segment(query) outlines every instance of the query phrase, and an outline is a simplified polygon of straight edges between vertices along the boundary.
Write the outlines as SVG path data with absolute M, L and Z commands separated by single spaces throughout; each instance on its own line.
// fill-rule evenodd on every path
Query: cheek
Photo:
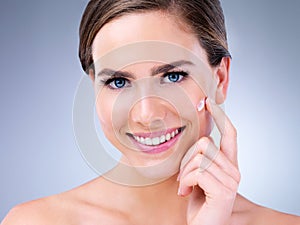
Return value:
M 124 127 L 127 127 L 128 121 L 128 115 L 132 104 L 130 101 L 130 96 L 122 94 L 121 92 L 104 89 L 98 92 L 96 103 L 96 108 L 100 124 L 106 136 L 110 141 L 114 142 L 115 139 L 118 138 Z M 124 96 L 128 96 L 125 99 Z
M 99 91 L 97 95 L 97 96 L 95 104 L 98 117 L 101 127 L 105 134 L 108 139 L 111 140 L 114 133 L 113 131 L 112 114 L 114 104 L 115 100 L 115 97 L 109 94 L 104 91 Z
M 192 133 L 198 138 L 209 135 L 211 130 L 211 117 L 209 113 L 205 108 L 203 109 L 199 112 L 197 111 L 197 107 L 201 100 L 203 100 L 206 96 L 206 95 L 199 87 L 195 82 L 187 82 L 187 83 L 183 85 L 183 87 L 188 98 L 190 102 L 191 106 L 193 110 L 189 110 L 191 111 L 186 110 L 182 111 L 182 115 L 186 118 L 190 118 L 189 119 L 192 124 Z

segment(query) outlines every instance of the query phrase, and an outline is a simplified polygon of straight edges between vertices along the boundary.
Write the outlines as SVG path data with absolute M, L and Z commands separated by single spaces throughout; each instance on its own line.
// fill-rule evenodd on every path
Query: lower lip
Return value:
M 134 143 L 138 146 L 138 148 L 142 150 L 142 152 L 149 154 L 156 154 L 161 153 L 166 151 L 174 145 L 181 135 L 183 131 L 183 130 L 173 138 L 168 141 L 165 142 L 159 145 L 155 146 L 150 146 L 144 145 L 138 142 L 134 139 L 133 138 Z

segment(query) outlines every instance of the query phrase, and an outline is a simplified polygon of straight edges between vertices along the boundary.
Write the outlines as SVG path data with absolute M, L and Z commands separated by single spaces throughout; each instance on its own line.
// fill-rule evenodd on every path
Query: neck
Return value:
M 159 215 L 161 221 L 164 217 L 170 219 L 170 216 L 178 215 L 180 218 L 184 218 L 186 214 L 187 202 L 188 198 L 184 198 L 177 195 L 179 183 L 176 179 L 178 174 L 174 174 L 174 175 L 166 179 L 161 180 L 161 181 L 145 178 L 140 175 L 135 174 L 136 172 L 131 171 L 127 171 L 122 165 L 118 165 L 117 167 L 107 173 L 105 177 L 112 180 L 117 181 L 116 188 L 117 188 L 122 199 L 122 204 L 125 208 L 130 209 L 131 213 L 134 211 L 139 212 L 139 215 L 144 215 L 149 217 L 149 215 Z M 137 182 L 138 180 L 140 185 L 130 185 Z M 148 181 L 150 183 L 144 183 Z
M 160 201 L 164 198 L 180 198 L 177 194 L 179 183 L 176 179 L 177 178 L 177 174 L 176 174 L 171 177 L 163 181 L 150 185 L 139 187 L 133 187 L 129 188 L 132 193 L 131 194 L 137 196 L 142 199 L 148 199 L 150 202 L 151 200 L 155 201 L 155 199 L 160 199 Z
M 179 184 L 176 180 L 177 174 L 168 179 L 156 184 L 146 186 L 142 187 L 130 187 L 126 188 L 126 192 L 131 199 L 130 200 L 131 206 L 139 216 L 138 215 L 138 220 L 145 221 L 144 217 L 145 218 L 149 218 L 149 215 L 152 215 L 156 218 L 152 218 L 151 224 L 185 224 L 188 198 L 184 198 L 177 195 L 178 187 Z

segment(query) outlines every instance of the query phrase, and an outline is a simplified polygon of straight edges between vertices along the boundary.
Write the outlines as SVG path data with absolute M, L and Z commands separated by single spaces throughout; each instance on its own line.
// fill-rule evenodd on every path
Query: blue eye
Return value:
M 188 75 L 186 72 L 170 72 L 166 74 L 165 74 L 163 78 L 163 81 L 169 83 L 173 83 L 180 82 L 184 77 Z
M 113 83 L 114 83 L 115 87 L 120 88 L 124 87 L 125 85 L 125 80 L 120 78 L 116 79 L 115 79 Z
M 113 78 L 111 79 L 110 79 L 106 82 L 105 83 L 111 87 L 109 88 L 116 89 L 120 89 L 125 87 L 128 86 L 129 82 L 127 79 L 123 78 Z
M 181 75 L 173 73 L 174 74 L 170 74 L 168 75 L 168 79 L 172 82 L 177 82 L 181 77 Z

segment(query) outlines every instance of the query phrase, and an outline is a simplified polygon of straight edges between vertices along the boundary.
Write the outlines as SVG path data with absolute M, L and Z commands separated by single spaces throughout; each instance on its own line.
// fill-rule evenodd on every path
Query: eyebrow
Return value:
M 112 77 L 120 77 L 133 78 L 131 79 L 135 78 L 134 75 L 128 72 L 122 71 L 117 71 L 110 69 L 106 68 L 102 70 L 97 74 L 98 77 L 104 75 Z
M 153 67 L 151 70 L 151 76 L 154 76 L 161 73 L 165 73 L 179 66 L 186 65 L 193 65 L 195 64 L 190 61 L 184 60 L 180 60 L 171 63 Z M 102 75 L 106 75 L 112 77 L 123 77 L 130 78 L 134 79 L 135 77 L 132 73 L 124 71 L 117 71 L 107 68 L 103 69 L 97 74 L 98 77 Z

